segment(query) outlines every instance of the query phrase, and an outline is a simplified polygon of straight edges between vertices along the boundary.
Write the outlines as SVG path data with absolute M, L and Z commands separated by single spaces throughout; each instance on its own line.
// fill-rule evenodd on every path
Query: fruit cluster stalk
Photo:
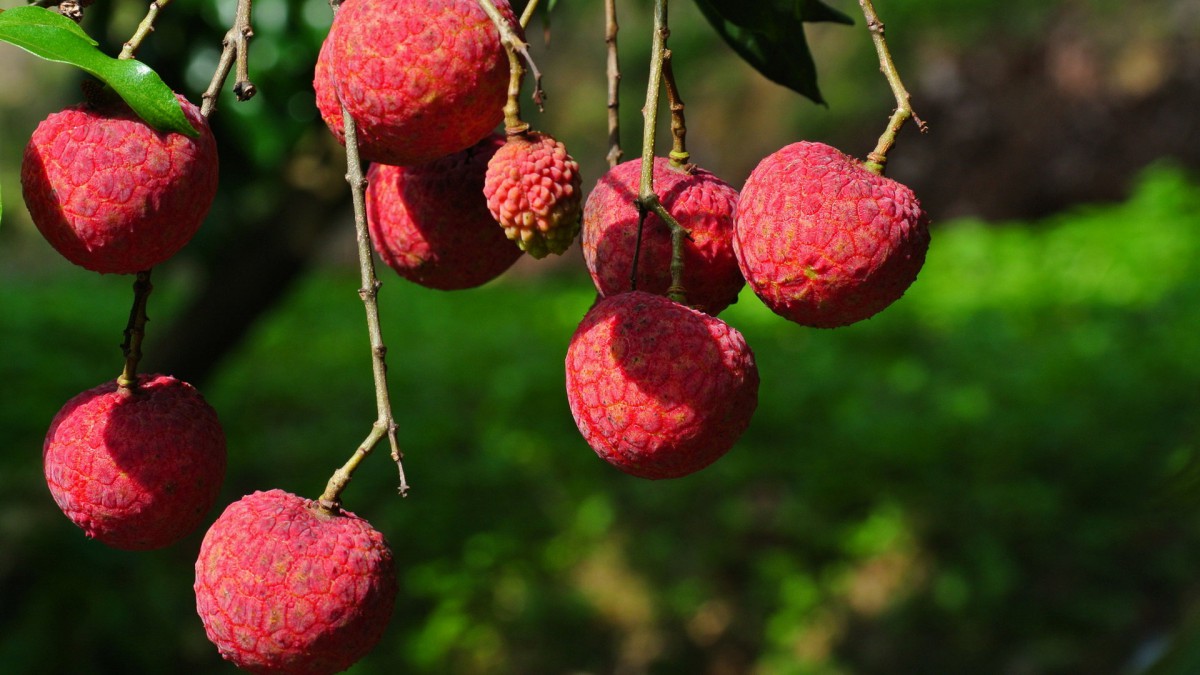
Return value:
M 340 494 L 361 462 L 384 436 L 388 438 L 392 458 L 397 465 L 399 473 L 399 492 L 403 497 L 409 490 L 402 462 L 403 456 L 399 448 L 386 379 L 386 347 L 383 341 L 378 308 L 377 295 L 381 284 L 375 272 L 371 241 L 366 218 L 365 194 L 366 184 L 358 149 L 356 124 L 348 109 L 343 105 L 342 110 L 346 140 L 347 168 L 346 179 L 351 189 L 361 281 L 359 293 L 365 308 L 372 358 L 372 369 L 378 415 L 371 431 L 346 463 L 332 475 L 319 501 L 322 507 L 328 510 L 335 510 L 340 502 Z
M 169 4 L 171 0 L 154 0 L 150 4 L 146 15 L 139 24 L 133 36 L 123 46 L 117 59 L 132 59 L 143 41 L 153 30 L 154 23 L 161 8 Z
M 878 16 L 870 0 L 858 0 L 862 10 L 878 56 L 881 71 L 887 80 L 895 98 L 897 106 L 875 148 L 868 156 L 864 166 L 871 172 L 882 175 L 886 166 L 887 154 L 895 144 L 897 135 L 905 123 L 912 117 L 923 134 L 927 129 L 926 124 L 915 114 L 911 106 L 911 97 L 902 82 L 889 50 L 884 36 L 885 28 Z
M 686 134 L 685 105 L 679 93 L 672 66 L 672 51 L 668 49 L 664 51 L 662 68 L 671 117 L 671 129 L 673 140 L 673 148 L 669 155 L 671 166 L 678 168 L 683 168 L 687 165 L 690 156 L 686 149 Z
M 137 368 L 142 356 L 141 346 L 145 335 L 145 325 L 148 320 L 146 309 L 149 296 L 153 289 L 150 269 L 137 273 L 133 286 L 134 292 L 134 299 L 124 336 L 122 350 L 125 360 L 124 368 L 117 380 L 118 387 L 129 392 L 137 386 Z
M 503 45 L 509 56 L 511 77 L 509 89 L 509 98 L 505 108 L 505 119 L 506 129 L 514 129 L 523 124 L 527 130 L 528 125 L 521 121 L 519 115 L 519 92 L 525 72 L 519 61 L 523 59 L 528 65 L 528 71 L 534 76 L 534 87 L 532 98 L 539 111 L 543 111 L 545 94 L 542 88 L 542 75 L 529 53 L 527 43 L 515 32 L 510 24 L 502 15 L 492 0 L 477 0 L 498 30 Z M 531 14 L 527 12 L 520 20 L 523 28 Z
M 248 48 L 249 40 L 253 35 L 251 23 L 251 14 L 252 0 L 238 0 L 234 23 L 224 37 L 222 43 L 223 47 L 217 68 L 209 86 L 202 96 L 201 114 L 208 118 L 215 109 L 219 93 L 230 72 L 236 66 L 235 82 L 232 90 L 239 101 L 247 101 L 255 95 L 256 88 L 249 78 L 248 69 Z
M 682 304 L 686 304 L 686 296 L 683 283 L 683 242 L 688 233 L 661 203 L 653 189 L 653 163 L 660 85 L 663 79 L 663 65 L 666 52 L 666 41 L 669 36 L 667 0 L 655 0 L 652 48 L 646 102 L 643 111 L 643 134 L 641 172 L 637 204 L 639 212 L 638 230 L 632 262 L 631 279 L 631 289 L 636 291 L 636 281 L 645 216 L 652 211 L 668 225 L 672 235 L 671 284 L 668 295 L 671 299 Z
M 616 13 L 615 0 L 605 0 L 605 14 L 606 22 L 605 39 L 607 56 L 606 69 L 607 88 L 608 138 L 609 149 L 606 157 L 609 167 L 612 168 L 619 164 L 623 156 L 620 144 L 619 119 L 619 85 L 621 78 L 617 47 L 619 28 Z

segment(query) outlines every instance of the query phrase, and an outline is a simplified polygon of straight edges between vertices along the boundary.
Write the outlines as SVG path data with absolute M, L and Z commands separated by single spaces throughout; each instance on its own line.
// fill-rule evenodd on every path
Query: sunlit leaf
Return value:
M 199 135 L 184 115 L 174 93 L 149 66 L 133 59 L 121 60 L 108 56 L 99 50 L 96 43 L 74 22 L 52 11 L 33 6 L 23 6 L 0 12 L 0 40 L 10 43 L 46 60 L 73 65 L 95 76 L 111 87 L 141 119 L 160 131 L 172 131 L 195 137 Z

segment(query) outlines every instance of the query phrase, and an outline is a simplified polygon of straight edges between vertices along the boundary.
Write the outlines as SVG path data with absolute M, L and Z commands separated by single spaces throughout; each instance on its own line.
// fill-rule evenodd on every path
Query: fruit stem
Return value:
M 340 504 L 340 495 L 361 462 L 385 435 L 388 439 L 392 457 L 399 471 L 399 494 L 406 497 L 409 489 L 402 461 L 403 455 L 399 447 L 387 384 L 386 347 L 383 341 L 377 297 L 381 283 L 376 274 L 373 257 L 373 249 L 367 224 L 365 201 L 366 178 L 363 173 L 357 141 L 357 125 L 344 103 L 342 109 L 347 160 L 346 180 L 351 187 L 361 284 L 359 294 L 364 304 L 372 357 L 372 369 L 378 415 L 369 434 L 345 464 L 334 472 L 319 500 L 321 508 L 330 513 L 335 512 Z
M 253 35 L 251 23 L 251 0 L 238 0 L 233 24 L 222 40 L 223 49 L 215 72 L 209 86 L 202 96 L 201 114 L 207 118 L 215 111 L 218 94 L 236 62 L 236 73 L 233 91 L 239 101 L 247 101 L 256 94 L 256 86 L 250 81 L 248 71 L 248 50 L 249 40 Z
M 619 121 L 619 85 L 621 78 L 618 58 L 617 41 L 619 26 L 617 21 L 615 0 L 605 0 L 605 8 L 606 26 L 605 39 L 607 54 L 606 70 L 608 89 L 607 109 L 608 113 L 608 129 L 609 149 L 606 157 L 609 167 L 612 168 L 619 164 L 623 156 L 620 144 Z
M 890 119 L 873 152 L 868 155 L 864 168 L 882 176 L 886 165 L 888 153 L 895 144 L 897 135 L 909 118 L 913 119 L 922 133 L 927 132 L 927 124 L 916 115 L 911 106 L 911 97 L 903 85 L 884 38 L 884 25 L 876 13 L 871 0 L 858 0 L 877 52 L 881 70 L 888 82 L 895 97 L 897 106 Z
M 678 169 L 683 169 L 687 167 L 690 156 L 686 149 L 686 136 L 687 132 L 684 112 L 685 106 L 680 96 L 672 66 L 672 51 L 668 49 L 664 51 L 662 68 L 671 114 L 671 129 L 673 137 L 673 148 L 669 155 L 671 166 Z
M 520 110 L 520 92 L 525 71 L 515 50 L 505 43 L 505 50 L 508 57 L 510 70 L 510 77 L 506 104 L 503 109 L 506 134 L 511 136 L 525 133 L 530 129 L 530 125 L 521 119 Z
M 672 257 L 670 265 L 672 282 L 667 294 L 671 299 L 682 304 L 686 304 L 686 295 L 682 280 L 683 270 L 683 240 L 689 236 L 687 232 L 661 203 L 653 188 L 654 147 L 660 84 L 663 79 L 663 66 L 666 49 L 665 45 L 670 33 L 667 18 L 667 0 L 654 0 L 654 28 L 646 102 L 642 112 L 644 121 L 639 192 L 636 202 L 639 213 L 639 218 L 631 271 L 631 289 L 636 291 L 636 280 L 644 222 L 647 212 L 653 211 L 669 228 L 672 238 Z
M 510 79 L 507 102 L 504 108 L 506 130 L 509 134 L 522 133 L 528 129 L 528 124 L 520 120 L 519 94 L 525 71 L 521 64 L 522 57 L 534 77 L 534 88 L 532 99 L 540 111 L 544 111 L 545 92 L 542 88 L 542 75 L 528 51 L 528 44 L 521 39 L 511 25 L 500 12 L 492 0 L 478 0 L 480 5 L 496 27 L 509 59 L 510 69 Z
M 523 11 L 519 21 L 520 25 L 523 30 L 527 28 L 529 23 L 530 22 L 540 3 L 539 0 L 530 0 Z
M 146 309 L 148 298 L 153 289 L 150 269 L 137 273 L 133 286 L 134 298 L 124 335 L 124 341 L 121 347 L 125 360 L 123 370 L 117 379 L 118 388 L 129 393 L 137 388 L 137 368 L 142 356 L 141 346 L 145 335 L 145 326 L 148 320 Z
M 122 50 L 117 58 L 123 60 L 133 59 L 136 51 L 144 40 L 153 30 L 153 25 L 160 10 L 172 0 L 154 0 L 150 4 L 146 15 L 139 24 L 130 40 L 124 43 Z

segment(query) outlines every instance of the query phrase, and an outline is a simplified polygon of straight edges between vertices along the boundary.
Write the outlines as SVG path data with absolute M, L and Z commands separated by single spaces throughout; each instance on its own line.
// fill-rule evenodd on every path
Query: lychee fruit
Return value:
M 581 180 L 578 163 L 568 154 L 564 144 L 541 132 L 524 132 L 511 135 L 489 162 L 485 178 L 484 191 L 491 214 L 503 228 L 506 235 L 532 256 L 539 259 L 551 253 L 560 254 L 567 250 L 579 231 L 582 201 Z
M 715 175 L 694 165 L 674 167 L 667 158 L 654 158 L 654 190 L 660 202 L 690 235 L 684 242 L 683 283 L 689 305 L 715 316 L 735 301 L 744 283 L 732 245 L 734 216 L 738 192 Z M 583 210 L 581 241 L 585 261 L 597 290 L 604 296 L 629 291 L 638 232 L 638 212 L 636 201 L 639 192 L 641 158 L 617 165 L 602 176 L 588 197 Z M 670 266 L 672 250 L 671 234 L 667 225 L 655 213 L 648 213 L 644 222 L 638 260 L 636 289 L 665 296 L 671 284 Z
M 420 165 L 469 147 L 493 131 L 502 119 L 509 78 L 509 63 L 497 29 L 476 0 L 346 0 L 339 9 L 318 58 L 314 81 L 318 107 L 327 125 L 340 141 L 345 142 L 339 97 L 356 121 L 359 150 L 363 159 L 391 165 Z M 520 35 L 520 29 L 507 0 L 495 0 L 496 6 Z
M 216 144 L 206 119 L 183 96 L 176 96 L 188 120 L 201 134 L 194 139 L 178 133 L 155 131 L 119 99 L 78 105 L 49 116 L 38 125 L 25 149 L 21 172 L 24 199 L 34 224 L 54 248 L 68 260 L 87 269 L 102 273 L 134 273 L 150 269 L 171 257 L 193 237 L 209 211 L 218 187 L 218 162 Z
M 44 473 L 50 492 L 61 510 L 89 536 L 118 549 L 145 550 L 168 546 L 196 529 L 217 498 L 226 465 L 226 442 L 216 414 L 194 387 L 168 375 L 141 375 L 135 388 L 120 388 L 113 380 L 72 397 L 53 419 L 44 444 Z
M 352 512 L 324 510 L 315 502 L 278 489 L 251 494 L 230 505 L 209 529 L 202 542 L 196 565 L 195 592 L 198 612 L 208 636 L 224 658 L 251 673 L 290 675 L 326 675 L 344 670 L 363 657 L 379 642 L 392 613 L 397 591 L 396 573 L 392 553 L 382 534 Z
M 740 333 L 722 321 L 659 295 L 638 291 L 601 298 L 586 315 L 570 341 L 566 359 L 566 389 L 571 412 L 585 440 L 602 459 L 628 474 L 653 480 L 687 475 L 706 467 L 725 454 L 747 428 L 757 404 L 759 377 L 753 354 Z
M 429 163 L 410 167 L 374 164 L 369 167 L 366 195 L 367 217 L 373 244 L 381 259 L 403 277 L 429 288 L 453 290 L 475 287 L 492 280 L 510 267 L 523 253 L 495 223 L 483 195 L 484 176 L 488 161 L 504 142 L 503 135 L 493 134 L 470 148 Z
M 843 326 L 871 317 L 901 297 L 915 279 L 924 262 L 930 239 L 928 218 L 911 190 L 898 182 L 867 170 L 861 163 L 826 144 L 799 141 L 764 158 L 752 172 L 741 192 L 735 224 L 735 251 L 745 278 L 758 297 L 774 312 L 801 325 L 824 328 Z

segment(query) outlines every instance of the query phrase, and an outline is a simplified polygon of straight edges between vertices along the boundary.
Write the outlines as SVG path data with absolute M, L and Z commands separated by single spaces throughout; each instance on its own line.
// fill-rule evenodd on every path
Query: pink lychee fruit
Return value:
M 654 158 L 653 185 L 660 202 L 689 234 L 683 249 L 683 283 L 689 305 L 715 316 L 735 301 L 744 283 L 732 246 L 734 214 L 739 193 L 712 173 L 693 165 L 674 167 L 667 158 Z M 635 202 L 639 191 L 641 160 L 637 159 L 617 165 L 603 176 L 589 195 L 583 210 L 581 241 L 585 261 L 597 290 L 604 296 L 629 291 L 638 232 L 638 210 Z M 671 234 L 667 225 L 655 214 L 648 212 L 643 226 L 637 266 L 637 290 L 666 296 L 671 283 Z
M 329 129 L 344 143 L 344 130 L 339 98 L 356 121 L 359 150 L 363 159 L 391 165 L 422 164 L 469 147 L 493 131 L 502 119 L 509 78 L 509 64 L 496 27 L 475 0 L 346 0 L 339 9 L 318 58 L 314 81 L 318 108 Z M 498 9 L 520 35 L 520 29 L 507 0 L 494 0 Z
M 747 428 L 757 404 L 759 377 L 753 354 L 740 333 L 721 320 L 657 295 L 639 291 L 601 298 L 586 315 L 570 341 L 566 359 L 566 389 L 571 412 L 585 440 L 602 459 L 630 475 L 653 479 L 685 476 L 706 467 L 725 454 Z
M 582 201 L 581 180 L 578 163 L 568 154 L 564 144 L 541 132 L 525 132 L 511 135 L 489 162 L 485 178 L 484 191 L 491 214 L 503 228 L 506 235 L 532 256 L 539 259 L 551 253 L 560 254 L 567 250 L 579 231 Z
M 34 224 L 54 248 L 71 262 L 99 273 L 134 273 L 147 270 L 173 256 L 193 237 L 207 215 L 218 188 L 218 160 L 215 139 L 197 107 L 177 95 L 186 117 L 200 135 L 194 139 L 178 133 L 155 131 L 120 100 L 81 104 L 51 115 L 38 125 L 25 149 L 21 172 L 24 199 Z
M 494 279 L 510 267 L 523 253 L 496 225 L 483 195 L 484 176 L 489 158 L 505 143 L 502 135 L 493 134 L 470 148 L 429 163 L 410 167 L 374 164 L 369 167 L 366 197 L 367 217 L 373 244 L 381 259 L 403 277 L 429 288 L 453 290 L 475 287 Z
M 801 325 L 824 328 L 844 326 L 873 316 L 904 295 L 922 267 L 930 241 L 928 218 L 911 190 L 900 183 L 867 170 L 860 162 L 825 144 L 798 141 L 763 159 L 749 176 L 741 192 L 735 224 L 735 251 L 745 278 L 758 297 L 774 312 Z
M 168 546 L 196 529 L 217 498 L 226 465 L 226 442 L 216 414 L 193 386 L 166 375 L 141 375 L 135 387 L 121 388 L 113 380 L 72 397 L 53 419 L 44 444 L 44 473 L 50 492 L 61 510 L 89 536 L 118 549 L 145 550 Z
M 198 612 L 209 638 L 226 660 L 251 673 L 287 675 L 326 675 L 343 671 L 366 655 L 378 643 L 391 616 L 397 591 L 396 573 L 392 553 L 382 534 L 362 518 L 342 510 L 324 510 L 314 501 L 277 489 L 251 494 L 228 506 L 205 534 L 196 564 L 195 592 Z

